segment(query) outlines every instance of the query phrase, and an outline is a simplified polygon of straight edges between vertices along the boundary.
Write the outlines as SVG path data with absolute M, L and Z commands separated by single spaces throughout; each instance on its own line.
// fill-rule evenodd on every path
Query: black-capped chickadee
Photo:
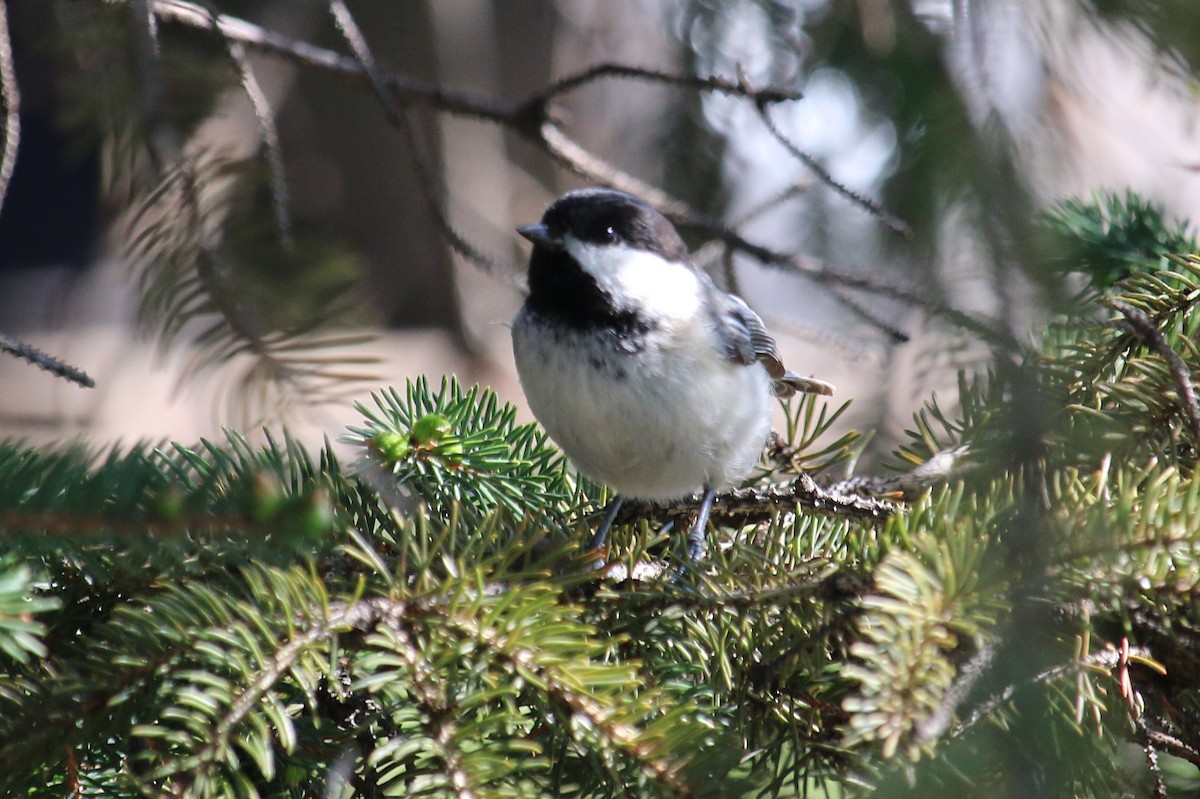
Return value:
M 646 202 L 627 194 L 599 188 L 568 192 L 550 206 L 539 223 L 519 228 L 519 233 L 533 243 L 528 279 L 529 295 L 513 323 L 513 346 L 520 380 L 532 412 L 581 473 L 617 491 L 590 546 L 601 547 L 624 497 L 672 501 L 704 491 L 697 519 L 687 539 L 691 559 L 703 556 L 705 531 L 715 492 L 740 483 L 753 469 L 769 436 L 771 396 L 787 397 L 799 391 L 831 395 L 832 385 L 787 371 L 761 319 L 738 297 L 720 291 L 705 273 L 690 262 L 686 246 L 671 223 Z

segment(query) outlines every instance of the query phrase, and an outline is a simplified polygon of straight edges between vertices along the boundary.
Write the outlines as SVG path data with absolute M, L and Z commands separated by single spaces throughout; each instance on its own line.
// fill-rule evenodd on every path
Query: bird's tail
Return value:
M 810 377 L 804 377 L 787 370 L 782 377 L 776 379 L 773 384 L 774 395 L 781 398 L 788 398 L 799 392 L 829 396 L 833 395 L 835 388 L 831 383 Z

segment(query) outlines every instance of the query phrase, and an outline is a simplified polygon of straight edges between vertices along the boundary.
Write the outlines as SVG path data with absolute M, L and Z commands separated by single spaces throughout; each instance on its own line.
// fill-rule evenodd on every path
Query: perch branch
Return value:
M 888 518 L 897 511 L 897 506 L 891 502 L 840 491 L 836 487 L 822 488 L 808 474 L 802 474 L 790 483 L 732 489 L 717 495 L 709 519 L 715 524 L 754 524 L 770 521 L 777 512 L 794 510 L 798 506 L 808 511 L 858 520 L 879 521 Z M 667 503 L 626 502 L 617 517 L 616 524 L 627 524 L 642 519 L 651 518 L 664 522 L 681 519 L 694 513 L 697 499 L 690 497 Z

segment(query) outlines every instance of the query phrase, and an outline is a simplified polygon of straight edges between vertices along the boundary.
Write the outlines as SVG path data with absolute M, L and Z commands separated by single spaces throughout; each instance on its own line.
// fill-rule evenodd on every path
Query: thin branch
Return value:
M 871 309 L 864 305 L 845 288 L 831 285 L 830 291 L 845 308 L 881 331 L 896 343 L 906 343 L 911 339 L 907 333 L 881 318 Z M 736 249 L 720 239 L 711 239 L 697 250 L 693 260 L 700 265 L 716 260 L 719 254 L 726 290 L 740 295 L 733 257 Z M 811 184 L 806 181 L 793 183 L 785 189 L 744 213 L 731 223 L 729 227 L 736 230 L 763 214 L 773 210 L 785 202 L 805 192 Z
M 202 292 L 238 342 L 225 353 L 229 358 L 241 351 L 255 358 L 255 366 L 246 372 L 241 382 L 245 385 L 266 374 L 273 382 L 297 391 L 303 382 L 308 382 L 311 396 L 316 396 L 320 385 L 312 385 L 324 377 L 332 384 L 339 375 L 320 374 L 276 353 L 265 333 L 247 310 L 244 297 L 231 286 L 221 252 L 205 233 L 202 194 L 195 164 L 185 156 L 158 117 L 162 88 L 158 67 L 158 21 L 173 10 L 182 13 L 196 27 L 221 33 L 222 44 L 239 69 L 243 87 L 256 109 L 262 134 L 268 145 L 268 161 L 279 159 L 272 167 L 277 221 L 284 246 L 291 246 L 291 225 L 274 121 L 270 108 L 247 62 L 245 43 L 237 37 L 224 35 L 227 17 L 215 14 L 201 3 L 185 3 L 172 0 L 129 0 L 139 44 L 138 52 L 143 76 L 143 105 L 149 133 L 147 141 L 150 157 L 160 172 L 174 171 L 164 181 L 163 192 L 174 187 L 183 211 L 183 234 L 195 249 L 191 265 Z M 202 335 L 196 340 L 209 346 L 197 348 L 195 359 L 201 365 L 210 364 L 221 351 Z
M 130 11 L 134 36 L 135 51 L 140 79 L 139 94 L 141 117 L 152 131 L 156 128 L 161 107 L 164 88 L 159 68 L 159 57 L 158 18 L 156 4 L 149 0 L 131 0 Z
M 1137 729 L 1139 741 L 1146 759 L 1148 768 L 1153 778 L 1155 799 L 1167 799 L 1168 795 L 1155 743 L 1150 737 L 1150 731 L 1144 718 L 1134 716 L 1134 721 Z
M 539 127 L 536 139 L 542 143 L 549 155 L 565 167 L 591 182 L 602 184 L 614 189 L 639 196 L 674 222 L 712 230 L 723 227 L 719 221 L 702 215 L 688 204 L 618 168 L 580 145 L 567 135 L 558 125 L 548 119 Z
M 1176 737 L 1161 731 L 1148 728 L 1144 729 L 1146 738 L 1149 743 L 1165 751 L 1173 756 L 1186 760 L 1194 765 L 1200 767 L 1200 751 Z
M 83 387 L 90 388 L 95 386 L 94 380 L 83 371 L 20 341 L 0 333 L 0 352 L 5 352 L 33 364 L 46 371 Z
M 805 180 L 792 183 L 786 188 L 749 209 L 730 222 L 730 227 L 737 229 L 774 210 L 793 198 L 807 191 L 811 184 Z M 694 263 L 702 266 L 720 258 L 727 278 L 726 290 L 739 294 L 732 286 L 737 282 L 730 277 L 729 270 L 731 263 L 732 249 L 719 239 L 713 239 L 706 242 L 693 253 L 692 259 Z
M 943 695 L 934 712 L 917 724 L 915 732 L 916 740 L 920 743 L 937 741 L 946 733 L 958 708 L 985 673 L 995 658 L 997 645 L 993 642 L 984 645 L 960 668 L 954 681 L 950 687 Z
M 6 0 L 0 0 L 0 95 L 2 95 L 5 110 L 3 151 L 0 157 L 0 208 L 1 210 L 15 169 L 20 137 L 20 95 L 15 73 L 12 45 L 8 22 L 8 12 Z
M 361 30 L 343 0 L 330 0 L 329 5 L 330 12 L 339 30 L 351 48 L 358 63 L 368 78 L 372 88 L 384 109 L 389 121 L 398 126 L 403 123 L 401 109 L 385 83 L 386 77 L 379 67 Z
M 370 85 L 370 79 L 362 64 L 355 58 L 273 32 L 241 19 L 224 14 L 213 17 L 200 5 L 186 0 L 153 0 L 154 12 L 161 20 L 215 33 L 223 38 L 237 41 L 249 48 L 284 58 L 305 67 L 316 68 L 352 79 L 363 85 Z M 382 79 L 387 88 L 400 104 L 429 106 L 451 113 L 510 124 L 517 109 L 515 104 L 499 102 L 483 96 L 446 90 L 428 83 L 412 80 L 390 73 L 382 73 Z
M 803 94 L 799 91 L 772 87 L 756 90 L 743 81 L 733 81 L 717 76 L 704 77 L 696 76 L 683 76 L 658 70 L 615 63 L 606 63 L 591 67 L 578 74 L 559 80 L 526 101 L 523 105 L 528 108 L 546 108 L 550 102 L 587 84 L 606 78 L 633 79 L 645 82 L 657 82 L 688 89 L 718 93 L 746 98 L 766 104 L 803 99 Z
M 1183 358 L 1170 347 L 1151 316 L 1127 303 L 1111 299 L 1107 304 L 1125 316 L 1122 326 L 1141 339 L 1168 364 L 1178 390 L 1183 411 L 1188 424 L 1194 446 L 1200 448 L 1200 400 L 1193 385 L 1189 368 Z
M 1046 684 L 1074 670 L 1092 667 L 1098 667 L 1112 670 L 1120 665 L 1122 655 L 1118 650 L 1109 648 L 1093 652 L 1082 658 L 1052 666 L 1034 675 L 1020 684 L 1008 684 L 999 692 L 979 703 L 969 715 L 949 732 L 949 738 L 956 739 L 972 728 L 980 721 L 989 717 L 1013 697 L 1018 689 L 1039 684 Z M 1151 658 L 1150 649 L 1142 647 L 1130 647 L 1129 651 L 1140 657 Z
M 721 262 L 724 279 L 724 287 L 727 292 L 740 296 L 742 293 L 735 266 L 734 251 L 728 247 L 722 247 L 722 253 Z
M 968 461 L 969 449 L 966 445 L 959 445 L 938 452 L 909 472 L 886 476 L 856 476 L 835 484 L 843 492 L 877 496 L 899 496 L 911 500 L 930 488 L 965 474 L 976 465 Z
M 858 300 L 847 288 L 840 286 L 830 286 L 830 291 L 839 302 L 854 315 L 883 332 L 894 342 L 900 344 L 906 343 L 911 340 L 911 336 L 907 333 L 879 316 L 875 311 Z
M 237 66 L 243 89 L 254 109 L 259 129 L 259 136 L 265 148 L 264 156 L 270 170 L 272 194 L 276 223 L 280 240 L 286 249 L 291 250 L 295 245 L 290 208 L 290 202 L 285 169 L 277 126 L 271 106 L 249 62 L 245 46 L 238 42 L 227 39 L 227 49 L 231 58 Z
M 242 88 L 254 111 L 259 130 L 259 137 L 265 148 L 265 157 L 269 170 L 277 231 L 281 242 L 286 249 L 291 250 L 294 245 L 294 239 L 285 169 L 279 135 L 274 113 L 250 63 L 246 46 L 242 41 L 229 37 L 221 37 L 226 51 L 237 70 Z M 199 12 L 207 15 L 211 27 L 217 27 L 219 14 L 202 0 L 195 4 Z M 151 16 L 156 25 L 157 6 Z

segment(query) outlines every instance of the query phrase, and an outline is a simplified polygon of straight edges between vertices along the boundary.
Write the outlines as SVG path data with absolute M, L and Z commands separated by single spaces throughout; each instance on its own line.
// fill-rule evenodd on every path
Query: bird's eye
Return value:
M 603 228 L 601 232 L 601 240 L 607 243 L 614 243 L 617 239 L 617 235 L 614 227 L 610 225 Z

